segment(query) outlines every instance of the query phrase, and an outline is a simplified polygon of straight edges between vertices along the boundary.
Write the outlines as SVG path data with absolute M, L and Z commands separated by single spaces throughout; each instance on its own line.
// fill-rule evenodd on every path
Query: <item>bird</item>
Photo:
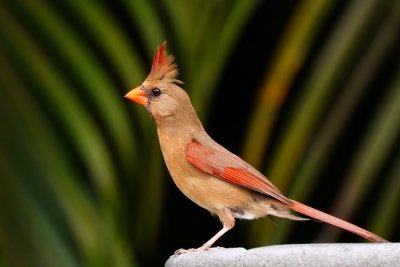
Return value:
M 207 210 L 218 217 L 223 227 L 209 240 L 198 248 L 186 249 L 178 249 L 174 254 L 180 254 L 197 251 L 208 251 L 215 242 L 235 225 L 235 219 L 245 219 L 249 220 L 269 216 L 273 216 L 301 221 L 309 219 L 293 214 L 291 210 L 309 217 L 341 228 L 374 242 L 382 243 L 388 241 L 381 237 L 360 227 L 291 199 L 282 194 L 265 176 L 238 156 L 232 153 L 212 139 L 207 133 L 190 101 L 188 94 L 179 86 L 184 83 L 178 79 L 178 68 L 173 55 L 166 53 L 166 40 L 161 45 L 157 46 L 153 59 L 150 73 L 141 85 L 130 90 L 124 97 L 144 106 L 155 122 L 161 150 L 167 168 L 175 184 L 185 196 L 201 207 Z

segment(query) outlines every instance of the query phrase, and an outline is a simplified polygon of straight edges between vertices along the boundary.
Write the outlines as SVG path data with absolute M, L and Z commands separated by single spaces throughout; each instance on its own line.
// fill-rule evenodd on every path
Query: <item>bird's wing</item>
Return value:
M 256 170 L 237 156 L 220 146 L 215 149 L 208 148 L 196 140 L 192 140 L 186 147 L 186 158 L 189 162 L 202 171 L 212 175 L 232 184 L 264 194 L 274 198 L 286 204 L 291 205 L 291 201 L 282 194 L 269 180 Z

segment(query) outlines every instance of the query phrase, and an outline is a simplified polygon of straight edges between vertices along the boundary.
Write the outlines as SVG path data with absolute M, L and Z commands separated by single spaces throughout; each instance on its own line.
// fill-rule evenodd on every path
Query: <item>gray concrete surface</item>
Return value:
M 359 266 L 366 267 L 375 266 L 400 267 L 400 243 L 394 243 L 376 244 L 370 243 L 354 244 L 341 243 L 337 244 L 310 244 L 280 245 L 257 248 L 247 250 L 243 248 L 214 248 L 206 252 L 195 252 L 171 256 L 165 264 L 166 267 L 178 267 L 189 266 L 193 267 L 206 266 L 214 267 L 229 266 L 235 267 L 236 266 L 272 266 L 276 267 L 289 266 L 325 266 L 334 267 Z

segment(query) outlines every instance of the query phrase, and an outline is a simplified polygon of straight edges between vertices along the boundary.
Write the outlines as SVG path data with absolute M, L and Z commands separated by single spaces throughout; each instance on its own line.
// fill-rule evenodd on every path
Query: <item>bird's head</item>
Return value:
M 177 79 L 178 71 L 177 66 L 174 62 L 174 58 L 172 55 L 168 55 L 165 49 L 166 47 L 166 42 L 164 41 L 156 50 L 154 56 L 151 70 L 148 76 L 142 84 L 128 92 L 125 97 L 130 99 L 146 107 L 154 119 L 158 122 L 165 120 L 165 118 L 174 116 L 185 113 L 187 108 L 192 109 L 189 98 L 186 92 L 177 85 L 183 83 Z

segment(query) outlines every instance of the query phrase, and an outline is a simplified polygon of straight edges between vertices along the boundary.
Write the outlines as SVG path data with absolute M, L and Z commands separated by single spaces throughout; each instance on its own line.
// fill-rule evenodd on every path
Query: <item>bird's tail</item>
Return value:
M 338 218 L 318 210 L 293 200 L 291 200 L 293 204 L 288 207 L 295 211 L 313 218 L 344 229 L 360 236 L 367 239 L 372 242 L 383 243 L 390 242 L 375 234 L 357 226 Z

